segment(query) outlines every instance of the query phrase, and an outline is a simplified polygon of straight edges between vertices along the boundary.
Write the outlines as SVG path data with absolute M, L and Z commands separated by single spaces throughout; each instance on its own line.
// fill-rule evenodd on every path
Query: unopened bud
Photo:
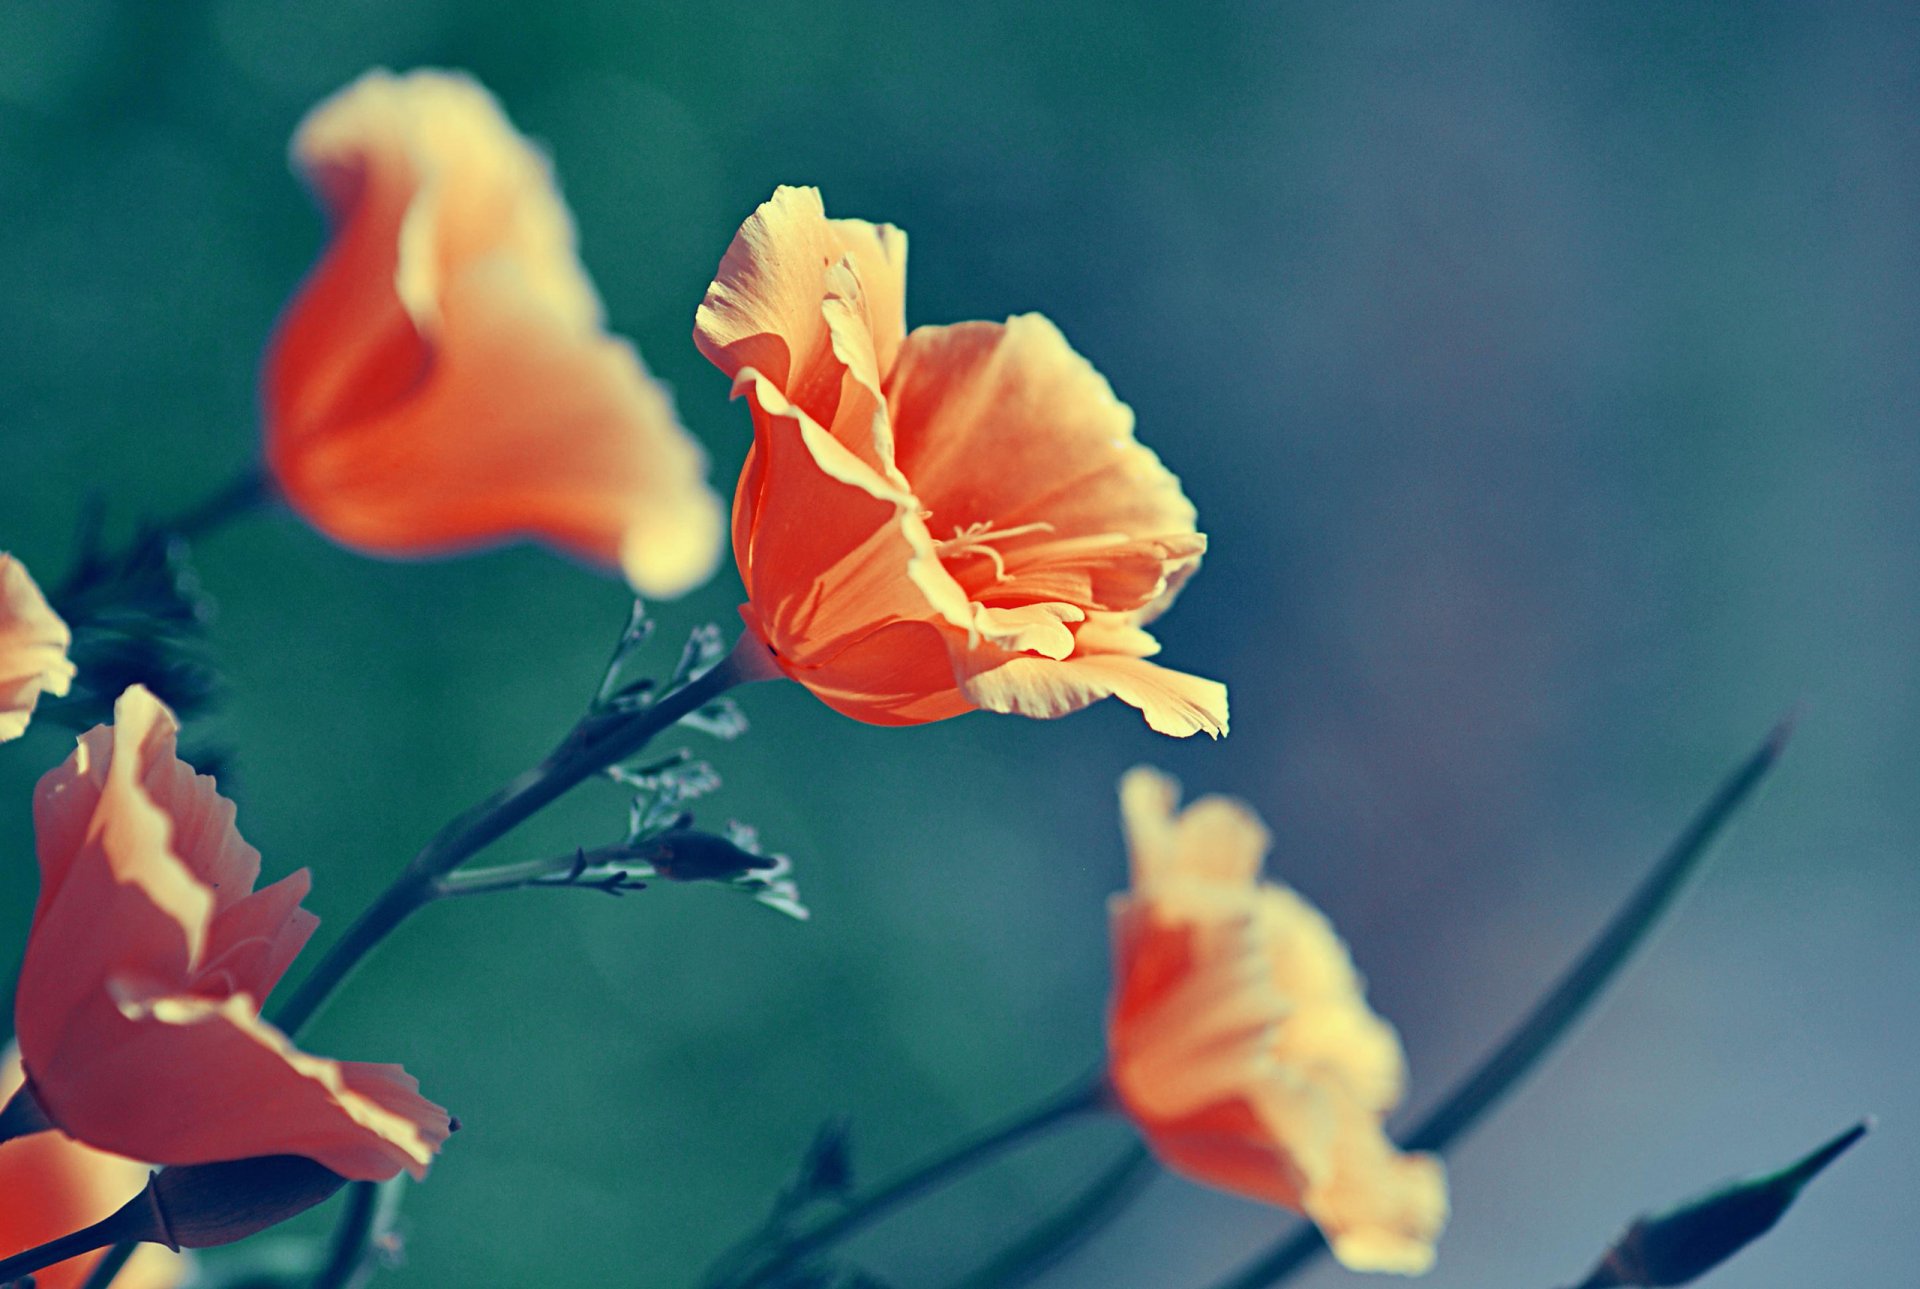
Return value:
M 1680 1286 L 1699 1278 L 1769 1230 L 1778 1222 L 1808 1182 L 1866 1134 L 1870 1124 L 1862 1122 L 1788 1168 L 1771 1175 L 1735 1183 L 1666 1212 L 1638 1219 L 1612 1248 L 1580 1289 Z
M 745 875 L 749 870 L 766 867 L 770 859 L 742 848 L 726 838 L 690 830 L 675 830 L 660 835 L 647 843 L 646 859 L 659 875 L 674 881 L 729 881 Z
M 168 1167 L 154 1174 L 145 1193 L 127 1207 L 147 1204 L 158 1230 L 136 1237 L 180 1248 L 204 1248 L 232 1243 L 284 1221 L 324 1201 L 346 1184 L 347 1179 L 308 1158 L 292 1155 L 276 1155 L 210 1164 Z
M 145 1242 L 164 1244 L 173 1249 L 213 1247 L 237 1241 L 297 1215 L 331 1196 L 347 1179 L 302 1156 L 279 1155 L 200 1165 L 167 1167 L 151 1175 L 145 1188 L 118 1211 L 86 1228 L 0 1260 L 0 1286 L 13 1286 L 23 1277 L 70 1258 L 115 1244 Z

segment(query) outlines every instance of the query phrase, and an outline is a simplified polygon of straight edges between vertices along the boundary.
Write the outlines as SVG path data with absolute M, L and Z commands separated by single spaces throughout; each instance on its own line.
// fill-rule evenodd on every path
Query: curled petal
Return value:
M 419 1175 L 447 1133 L 447 1117 L 393 1067 L 355 1067 L 303 1054 L 258 1016 L 258 1000 L 278 981 L 317 923 L 299 904 L 310 883 L 304 870 L 255 893 L 261 857 L 238 836 L 232 806 L 175 754 L 176 721 L 149 693 L 136 687 L 116 703 L 115 724 L 83 734 L 72 757 L 41 780 L 35 811 L 43 883 L 22 967 L 14 1014 L 36 1105 L 61 1130 L 98 1148 L 159 1163 L 195 1164 L 279 1154 L 304 1155 L 349 1178 L 385 1179 L 404 1167 Z
M 904 332 L 906 235 L 888 225 L 826 218 L 818 189 L 783 186 L 744 223 L 727 251 L 696 316 L 695 340 L 700 352 L 733 379 L 749 368 L 761 373 L 820 426 L 835 426 L 849 362 L 869 364 L 873 382 L 892 365 Z M 837 325 L 830 330 L 827 307 L 830 289 L 838 298 Z M 845 275 L 829 288 L 828 272 L 838 266 Z
M 22 564 L 10 555 L 0 553 L 0 741 L 15 739 L 25 732 L 40 694 L 66 695 L 76 671 L 66 654 L 72 638 L 66 624 L 56 615 Z
M 90 1037 L 89 1050 L 60 1050 L 51 1066 L 30 1065 L 44 1110 L 69 1134 L 118 1153 L 135 1153 L 154 1162 L 189 1164 L 276 1154 L 301 1154 L 353 1180 L 385 1180 L 404 1168 L 419 1179 L 450 1129 L 446 1112 L 419 1097 L 410 1082 L 300 1052 L 259 1016 L 254 1001 L 240 994 L 217 1001 L 191 995 L 162 993 L 131 979 L 117 979 L 75 1019 Z M 125 1104 L 132 1093 L 142 1104 Z
M 981 709 L 1045 718 L 1059 717 L 1106 697 L 1114 696 L 1141 711 L 1151 729 L 1175 738 L 1204 732 L 1217 739 L 1228 732 L 1229 711 L 1224 684 L 1165 668 L 1144 659 L 1111 654 L 1075 655 L 1063 660 L 1017 655 L 995 657 L 972 650 L 960 664 L 968 670 L 961 689 Z

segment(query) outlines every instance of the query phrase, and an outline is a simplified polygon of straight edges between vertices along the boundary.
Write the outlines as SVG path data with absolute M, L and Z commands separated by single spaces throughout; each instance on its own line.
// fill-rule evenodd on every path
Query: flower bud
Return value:
M 326 1200 L 346 1183 L 346 1178 L 303 1156 L 275 1155 L 219 1163 L 168 1167 L 154 1174 L 147 1189 L 127 1207 L 145 1206 L 155 1230 L 135 1237 L 182 1248 L 206 1248 L 235 1242 L 286 1220 Z
M 1862 1122 L 1793 1165 L 1777 1173 L 1732 1184 L 1669 1211 L 1638 1219 L 1610 1250 L 1580 1289 L 1678 1286 L 1692 1282 L 1774 1227 L 1809 1181 L 1865 1135 L 1870 1125 Z

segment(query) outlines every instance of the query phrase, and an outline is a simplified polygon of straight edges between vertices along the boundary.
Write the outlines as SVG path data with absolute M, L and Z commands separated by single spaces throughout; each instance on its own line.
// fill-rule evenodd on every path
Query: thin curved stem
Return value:
M 1142 1144 L 1134 1143 L 1076 1197 L 988 1262 L 949 1289 L 1019 1289 L 1063 1261 L 1119 1216 L 1144 1189 L 1157 1171 L 1150 1153 Z
M 440 879 L 582 781 L 639 751 L 655 736 L 738 684 L 769 677 L 772 664 L 757 657 L 767 651 L 751 634 L 743 636 L 729 656 L 692 681 L 636 713 L 591 730 L 583 738 L 577 729 L 538 765 L 522 773 L 441 829 L 332 947 L 289 999 L 273 1014 L 274 1023 L 291 1036 L 312 1019 L 329 996 L 373 948 L 410 915 L 442 894 Z
M 97 1265 L 84 1283 L 81 1289 L 107 1289 L 137 1250 L 137 1244 L 129 1242 L 114 1245 Z
M 343 1289 L 352 1283 L 368 1257 L 369 1244 L 375 1233 L 376 1218 L 380 1204 L 382 1182 L 353 1182 L 347 1189 L 345 1207 L 336 1225 L 326 1264 L 311 1282 L 310 1289 Z
M 784 1240 L 742 1275 L 715 1277 L 709 1285 L 731 1289 L 748 1289 L 773 1283 L 778 1273 L 857 1234 L 904 1205 L 946 1185 L 1017 1144 L 1078 1115 L 1098 1108 L 1107 1094 L 1103 1075 L 1083 1080 L 1016 1117 L 961 1142 L 958 1146 L 854 1200 L 838 1213 L 805 1232 Z
M 724 660 L 650 706 L 626 716 L 591 720 L 576 727 L 548 756 L 443 827 L 335 943 L 271 1019 L 289 1037 L 296 1036 L 365 957 L 413 913 L 440 896 L 440 879 L 573 787 L 608 766 L 634 755 L 657 735 L 737 685 L 781 675 L 764 645 L 748 632 Z M 119 1244 L 83 1288 L 108 1289 L 133 1247 Z
M 11 1285 L 51 1266 L 112 1244 L 118 1237 L 120 1224 L 116 1222 L 117 1215 L 54 1240 L 0 1260 L 0 1285 Z
M 1716 837 L 1776 764 L 1794 724 L 1791 715 L 1775 726 L 1761 746 L 1722 783 L 1656 865 L 1570 968 L 1505 1039 L 1401 1140 L 1406 1150 L 1442 1153 L 1473 1127 L 1511 1091 L 1572 1028 L 1642 946 L 1698 870 Z M 1281 1283 L 1327 1250 L 1318 1229 L 1306 1225 L 1213 1289 L 1265 1289 Z
M 185 512 L 158 526 L 163 531 L 191 540 L 198 539 L 236 519 L 253 512 L 274 499 L 277 493 L 270 477 L 260 464 L 253 462 L 222 487 Z

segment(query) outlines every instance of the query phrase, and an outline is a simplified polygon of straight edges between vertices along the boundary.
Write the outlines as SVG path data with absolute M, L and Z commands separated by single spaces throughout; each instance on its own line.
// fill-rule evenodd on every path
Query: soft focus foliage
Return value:
M 133 688 L 116 704 L 114 725 L 85 733 L 71 758 L 43 778 L 34 801 L 41 883 L 15 1004 L 20 1046 L 36 1102 L 54 1125 L 90 1145 L 158 1163 L 195 1164 L 274 1154 L 303 1154 L 352 1179 L 383 1180 L 405 1168 L 419 1178 L 450 1129 L 446 1113 L 418 1095 L 416 1082 L 398 1066 L 324 1060 L 303 1054 L 259 1017 L 259 1008 L 319 922 L 299 904 L 311 885 L 305 869 L 255 892 L 261 856 L 238 835 L 233 805 L 175 754 L 176 721 L 149 693 Z
M 331 216 L 331 245 L 288 310 L 269 351 L 263 396 L 269 461 L 287 499 L 318 528 L 346 544 L 388 555 L 429 554 L 530 535 L 598 564 L 617 565 L 645 595 L 680 595 L 706 578 L 717 559 L 721 528 L 717 501 L 704 484 L 704 456 L 679 426 L 667 393 L 645 370 L 631 345 L 604 333 L 601 304 L 576 257 L 574 229 L 543 159 L 512 127 L 486 91 L 463 77 L 424 71 L 401 77 L 375 71 L 316 108 L 295 135 L 292 158 Z
M 1404 1058 L 1395 1031 L 1369 1009 L 1351 957 L 1323 915 L 1290 889 L 1258 878 L 1271 839 L 1262 821 L 1242 803 L 1215 795 L 1180 809 L 1177 784 L 1154 770 L 1137 766 L 1122 781 L 1121 797 L 1133 872 L 1131 891 L 1112 900 L 1115 987 L 1109 1022 L 1110 1078 L 1115 1093 L 1163 1162 L 1192 1178 L 1311 1215 L 1342 1262 L 1353 1269 L 1414 1274 L 1428 1270 L 1447 1207 L 1444 1178 L 1437 1159 L 1399 1153 L 1383 1135 L 1382 1122 L 1404 1095 Z
M 905 330 L 906 236 L 893 226 L 826 217 L 816 189 L 781 188 L 741 226 L 697 315 L 696 342 L 751 406 L 756 437 L 736 491 L 732 543 L 749 599 L 742 613 L 789 673 L 839 711 L 879 725 L 939 720 L 975 708 L 1055 718 L 1112 694 L 1142 710 L 1150 727 L 1170 735 L 1227 732 L 1226 687 L 1146 662 L 1160 645 L 1144 630 L 1197 568 L 1206 543 L 1177 479 L 1132 435 L 1132 413 L 1043 316 Z
M 65 623 L 55 614 L 23 565 L 12 556 L 0 552 L 0 743 L 24 734 L 40 694 L 62 695 L 67 692 L 76 669 L 66 656 L 71 636 Z

